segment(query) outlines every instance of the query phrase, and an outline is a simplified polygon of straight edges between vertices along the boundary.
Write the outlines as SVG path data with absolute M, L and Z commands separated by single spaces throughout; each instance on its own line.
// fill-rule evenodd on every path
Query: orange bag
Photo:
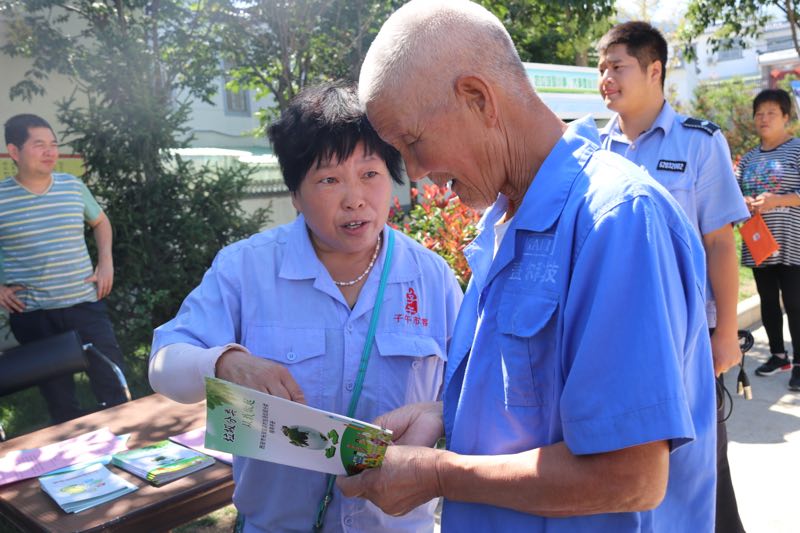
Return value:
M 779 250 L 779 246 L 769 229 L 760 213 L 757 213 L 738 228 L 743 240 L 747 246 L 756 265 L 758 266 L 775 252 Z

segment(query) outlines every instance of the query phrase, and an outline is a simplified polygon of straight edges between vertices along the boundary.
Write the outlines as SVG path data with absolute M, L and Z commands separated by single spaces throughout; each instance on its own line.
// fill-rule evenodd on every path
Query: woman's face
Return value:
M 384 161 L 377 153 L 365 154 L 363 143 L 359 143 L 349 158 L 343 161 L 322 161 L 319 167 L 312 165 L 292 198 L 293 206 L 304 215 L 316 250 L 324 252 L 355 253 L 374 250 L 376 241 L 388 218 L 392 188 L 391 177 Z
M 789 119 L 789 115 L 784 115 L 779 105 L 775 102 L 765 101 L 758 106 L 754 115 L 755 124 L 758 134 L 762 140 L 767 139 L 775 139 L 785 135 L 787 126 Z

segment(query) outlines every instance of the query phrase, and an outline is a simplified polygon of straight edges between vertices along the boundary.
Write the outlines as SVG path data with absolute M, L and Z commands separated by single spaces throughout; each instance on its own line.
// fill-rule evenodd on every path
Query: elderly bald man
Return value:
M 464 250 L 473 272 L 449 348 L 443 403 L 414 404 L 384 415 L 378 421 L 395 431 L 397 446 L 390 447 L 381 468 L 337 481 L 344 494 L 367 498 L 390 514 L 401 514 L 433 498 L 444 496 L 443 531 L 712 531 L 714 522 L 714 382 L 703 300 L 705 277 L 703 247 L 688 221 L 665 190 L 623 157 L 599 149 L 599 135 L 590 117 L 565 125 L 536 95 L 504 26 L 484 8 L 466 1 L 413 0 L 387 19 L 367 54 L 360 76 L 359 96 L 377 133 L 401 152 L 412 180 L 428 177 L 441 186 L 447 183 L 466 204 L 485 210 L 478 237 Z M 444 434 L 448 450 L 431 448 Z

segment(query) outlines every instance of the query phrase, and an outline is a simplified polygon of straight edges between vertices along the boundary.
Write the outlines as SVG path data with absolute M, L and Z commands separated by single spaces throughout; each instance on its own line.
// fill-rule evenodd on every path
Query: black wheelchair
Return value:
M 0 353 L 0 397 L 17 392 L 53 378 L 88 370 L 90 357 L 109 366 L 123 389 L 129 401 L 131 397 L 126 380 L 119 366 L 91 344 L 83 344 L 77 332 L 69 331 L 64 333 L 12 348 Z M 6 437 L 1 423 L 0 426 L 0 441 L 4 441 Z

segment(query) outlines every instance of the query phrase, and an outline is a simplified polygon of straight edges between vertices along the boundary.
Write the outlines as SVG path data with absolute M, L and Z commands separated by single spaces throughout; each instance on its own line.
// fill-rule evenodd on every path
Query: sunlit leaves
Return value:
M 712 30 L 708 40 L 709 52 L 714 53 L 720 50 L 734 46 L 747 47 L 752 38 L 758 37 L 769 22 L 773 19 L 772 13 L 783 13 L 785 22 L 794 20 L 796 27 L 798 18 L 796 3 L 792 0 L 691 0 L 687 8 L 685 19 L 677 34 L 684 56 L 689 60 L 696 59 L 696 50 L 691 44 L 708 30 Z
M 413 238 L 442 257 L 452 269 L 462 288 L 466 288 L 471 276 L 471 271 L 462 250 L 477 236 L 476 225 L 479 219 L 479 213 L 465 205 L 447 189 L 431 184 L 425 184 L 421 192 L 416 188 L 411 189 L 413 206 L 407 214 L 403 212 L 396 197 L 390 213 L 390 224 Z

